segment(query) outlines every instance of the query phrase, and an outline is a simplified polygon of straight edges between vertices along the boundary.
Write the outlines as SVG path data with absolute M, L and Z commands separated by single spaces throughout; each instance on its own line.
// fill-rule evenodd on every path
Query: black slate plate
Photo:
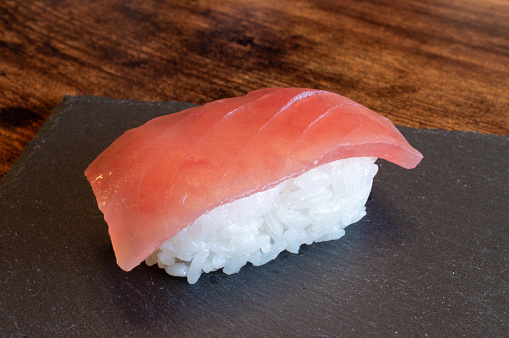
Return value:
M 509 138 L 472 133 L 400 128 L 411 143 L 424 154 L 424 161 L 410 172 L 382 160 L 370 200 L 367 204 L 368 216 L 347 228 L 345 237 L 336 241 L 303 246 L 297 255 L 285 253 L 262 267 L 245 266 L 239 274 L 228 276 L 220 272 L 203 275 L 196 285 L 188 285 L 184 279 L 170 277 L 158 268 L 141 265 L 128 274 L 117 267 L 105 224 L 83 172 L 87 165 L 122 132 L 153 117 L 187 108 L 191 104 L 174 102 L 154 103 L 123 101 L 95 97 L 79 96 L 65 98 L 0 184 L 0 272 L 0 335 L 53 336 L 134 336 L 162 334 L 228 336 L 236 335 L 275 336 L 329 335 L 380 336 L 394 335 L 411 336 L 503 336 L 509 333 L 509 223 L 508 200 Z

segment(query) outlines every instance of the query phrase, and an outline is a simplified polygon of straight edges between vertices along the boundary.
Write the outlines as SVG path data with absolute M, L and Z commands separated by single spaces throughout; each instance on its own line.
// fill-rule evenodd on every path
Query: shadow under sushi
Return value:
M 351 297 L 350 288 L 355 287 L 359 281 L 351 276 L 363 276 L 370 261 L 382 252 L 404 240 L 400 224 L 389 216 L 381 202 L 382 198 L 375 193 L 368 203 L 368 215 L 360 221 L 346 228 L 346 235 L 339 240 L 303 245 L 297 255 L 284 251 L 274 260 L 262 266 L 256 267 L 249 264 L 241 269 L 237 274 L 227 275 L 219 271 L 202 275 L 197 284 L 189 285 L 185 278 L 168 276 L 164 270 L 142 264 L 129 273 L 122 272 L 115 266 L 103 277 L 110 281 L 112 295 L 116 306 L 128 324 L 139 329 L 164 321 L 169 327 L 178 328 L 178 332 L 190 334 L 204 329 L 221 331 L 226 327 L 242 327 L 247 331 L 260 329 L 258 322 L 263 321 L 268 326 L 281 325 L 282 333 L 295 323 L 282 323 L 276 314 L 284 312 L 283 318 L 300 318 L 305 322 L 305 316 L 324 319 L 324 327 L 337 325 L 333 319 L 348 309 L 346 301 Z M 315 313 L 317 306 L 325 310 L 321 313 Z M 250 324 L 253 318 L 258 319 Z

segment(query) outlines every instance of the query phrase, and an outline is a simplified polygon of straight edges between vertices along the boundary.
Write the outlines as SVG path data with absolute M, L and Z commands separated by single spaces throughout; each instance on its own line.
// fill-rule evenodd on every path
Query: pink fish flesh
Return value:
M 219 206 L 275 186 L 286 179 L 297 176 L 320 165 L 348 157 L 379 157 L 408 169 L 414 168 L 422 159 L 422 155 L 411 146 L 388 119 L 345 97 L 326 91 L 298 88 L 271 88 L 253 91 L 244 96 L 220 100 L 173 114 L 156 118 L 139 127 L 127 131 L 97 157 L 85 171 L 108 226 L 118 265 L 127 272 L 138 265 L 167 240 L 205 213 Z

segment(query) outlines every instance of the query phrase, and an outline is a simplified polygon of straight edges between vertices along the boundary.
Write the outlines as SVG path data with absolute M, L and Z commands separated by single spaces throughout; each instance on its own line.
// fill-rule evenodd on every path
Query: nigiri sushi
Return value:
M 144 261 L 150 265 L 157 264 L 170 275 L 186 277 L 189 283 L 195 283 L 202 273 L 221 269 L 228 274 L 237 273 L 245 264 L 261 265 L 275 258 L 284 250 L 296 253 L 302 244 L 341 238 L 346 226 L 359 220 L 365 215 L 365 203 L 371 191 L 372 180 L 377 171 L 376 158 L 382 158 L 408 169 L 414 168 L 422 159 L 422 155 L 410 145 L 390 121 L 348 98 L 326 91 L 302 88 L 270 88 L 253 91 L 244 96 L 215 101 L 176 113 L 156 118 L 139 127 L 125 132 L 97 157 L 85 171 L 108 227 L 119 268 L 129 271 Z

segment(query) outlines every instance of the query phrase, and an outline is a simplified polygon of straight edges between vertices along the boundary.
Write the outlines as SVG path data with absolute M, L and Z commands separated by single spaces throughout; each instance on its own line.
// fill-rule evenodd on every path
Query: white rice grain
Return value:
M 222 269 L 225 274 L 236 273 L 249 262 L 255 266 L 262 265 L 277 257 L 283 249 L 296 254 L 302 244 L 338 239 L 344 235 L 346 226 L 359 220 L 366 214 L 364 205 L 370 193 L 373 178 L 379 169 L 374 163 L 377 158 L 350 158 L 322 165 L 299 176 L 283 182 L 274 188 L 221 206 L 203 215 L 174 237 L 168 240 L 145 261 L 149 265 L 157 265 L 173 276 L 186 277 L 189 283 L 193 284 L 197 282 L 201 274 Z

